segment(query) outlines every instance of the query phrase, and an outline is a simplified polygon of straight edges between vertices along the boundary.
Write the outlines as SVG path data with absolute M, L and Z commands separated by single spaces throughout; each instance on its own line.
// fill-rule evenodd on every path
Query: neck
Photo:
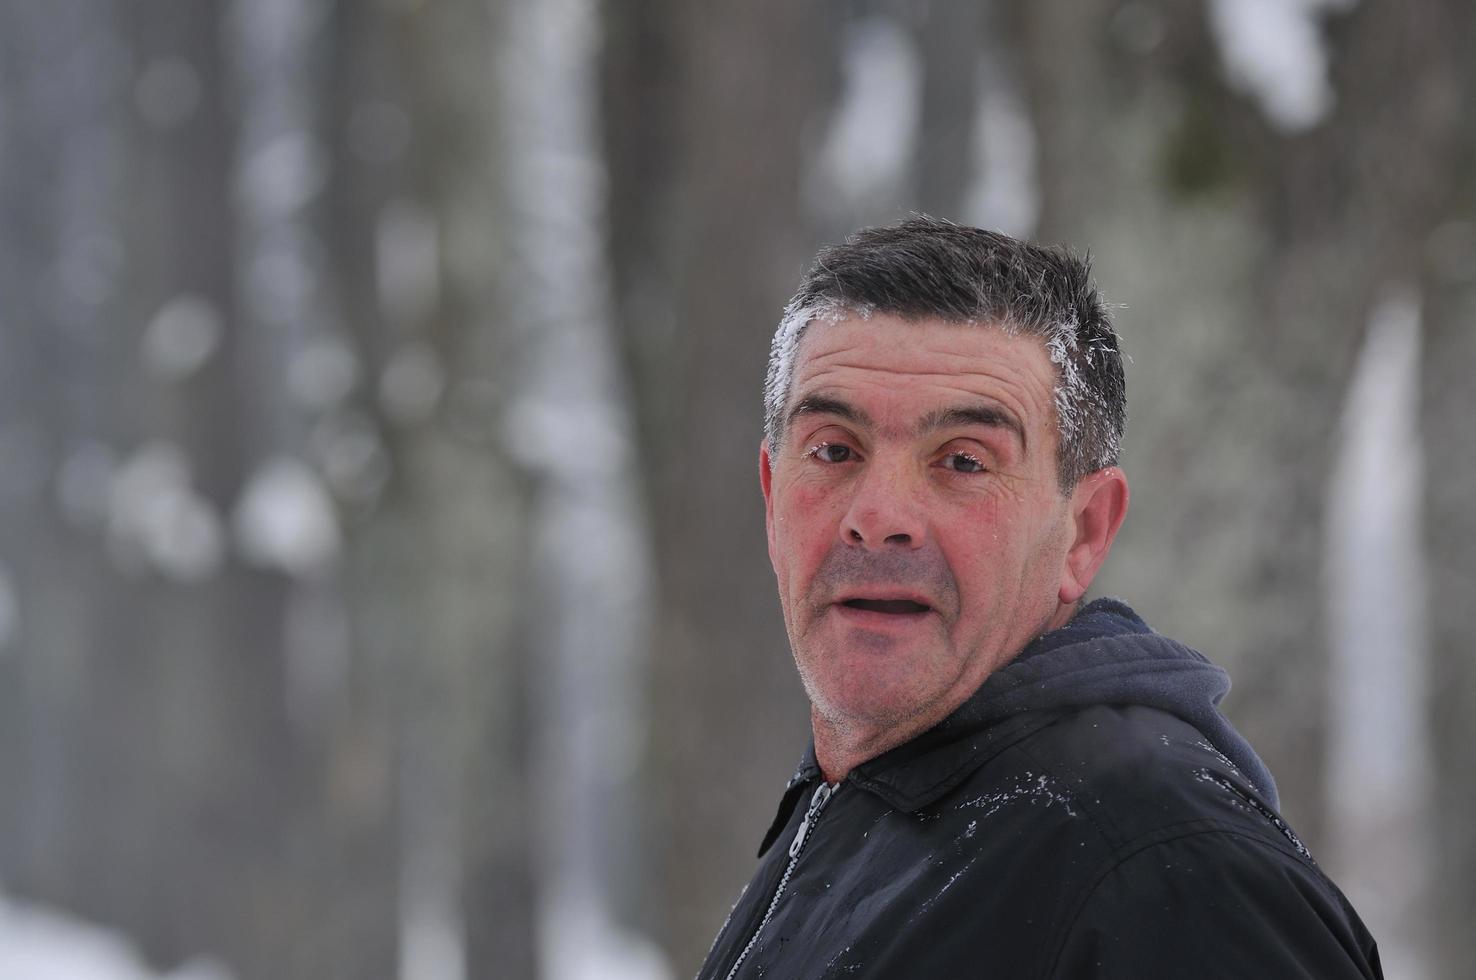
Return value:
M 927 716 L 909 720 L 903 724 L 884 727 L 868 728 L 826 718 L 812 707 L 812 728 L 814 737 L 816 758 L 826 782 L 834 783 L 844 779 L 853 768 L 909 741 L 946 717 L 947 713 L 935 718 Z

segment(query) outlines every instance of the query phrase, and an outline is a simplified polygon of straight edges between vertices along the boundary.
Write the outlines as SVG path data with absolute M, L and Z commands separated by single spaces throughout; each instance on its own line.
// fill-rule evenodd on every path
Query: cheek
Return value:
M 946 556 L 969 603 L 983 603 L 1012 594 L 1026 582 L 1034 583 L 1039 571 L 1037 567 L 1044 544 L 1037 516 L 1012 507 L 1009 498 L 991 496 L 974 501 L 948 514 L 935 524 Z
M 977 528 L 988 531 L 992 535 L 997 535 L 1000 518 L 1000 499 L 996 496 L 990 495 L 980 502 L 973 508 L 969 518 Z
M 795 482 L 788 487 L 785 496 L 788 510 L 799 517 L 817 514 L 828 506 L 835 493 L 828 488 L 811 483 Z
M 831 517 L 834 501 L 833 496 L 813 487 L 802 487 L 790 484 L 777 493 L 774 502 L 774 528 L 772 561 L 781 593 L 805 589 L 814 572 L 824 559 L 834 538 L 834 523 Z
M 998 498 L 993 495 L 970 501 L 967 506 L 959 508 L 945 520 L 937 522 L 940 534 L 952 534 L 956 544 L 964 549 L 963 557 L 968 558 L 997 549 L 1007 528 L 1002 522 L 1009 521 L 1009 514 L 1003 512 Z
M 805 543 L 828 536 L 835 504 L 834 495 L 822 489 L 813 487 L 794 486 L 789 488 L 779 499 L 775 511 L 779 537 L 782 544 L 787 542 L 789 548 L 804 547 Z

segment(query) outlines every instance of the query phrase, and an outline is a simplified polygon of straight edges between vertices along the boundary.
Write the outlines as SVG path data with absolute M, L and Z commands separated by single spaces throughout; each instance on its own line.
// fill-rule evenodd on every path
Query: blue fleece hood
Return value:
M 992 674 L 973 696 L 939 724 L 914 739 L 852 769 L 848 779 L 886 798 L 894 807 L 914 812 L 963 780 L 980 762 L 1050 721 L 1058 711 L 1107 704 L 1148 706 L 1172 714 L 1195 727 L 1251 784 L 1274 809 L 1279 803 L 1273 776 L 1248 743 L 1216 707 L 1230 688 L 1229 675 L 1195 650 L 1154 632 L 1133 610 L 1120 600 L 1103 598 L 1084 606 L 1068 624 L 1034 640 L 1009 664 Z M 790 784 L 791 791 L 820 776 L 812 742 Z
M 1082 609 L 1067 625 L 1035 640 L 1013 661 L 993 675 L 959 711 L 974 720 L 996 719 L 1024 711 L 1071 708 L 1100 704 L 1138 704 L 1166 711 L 1193 725 L 1240 770 L 1274 808 L 1279 803 L 1272 773 L 1217 708 L 1231 686 L 1229 675 L 1197 651 L 1153 631 L 1131 608 L 1117 599 L 1098 599 Z

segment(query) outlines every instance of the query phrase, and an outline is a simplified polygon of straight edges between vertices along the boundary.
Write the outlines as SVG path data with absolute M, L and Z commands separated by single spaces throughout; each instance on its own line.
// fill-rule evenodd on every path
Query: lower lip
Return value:
M 917 625 L 933 615 L 933 610 L 907 613 L 887 613 L 848 606 L 836 603 L 833 608 L 843 621 L 853 625 L 870 629 L 900 629 Z

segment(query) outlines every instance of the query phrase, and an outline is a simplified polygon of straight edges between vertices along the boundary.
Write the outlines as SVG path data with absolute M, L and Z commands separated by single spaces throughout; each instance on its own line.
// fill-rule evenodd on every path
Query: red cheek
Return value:
M 777 532 L 781 551 L 787 553 L 789 561 L 807 565 L 817 560 L 817 555 L 827 551 L 835 534 L 840 515 L 837 509 L 839 502 L 834 492 L 822 487 L 790 485 L 775 511 L 778 522 Z
M 824 514 L 834 503 L 833 494 L 822 488 L 811 486 L 796 486 L 791 488 L 784 510 L 787 516 L 805 520 L 813 520 Z
M 969 525 L 974 529 L 991 528 L 996 527 L 1000 519 L 999 510 L 999 501 L 994 495 L 990 495 L 973 503 L 968 508 L 967 518 Z

